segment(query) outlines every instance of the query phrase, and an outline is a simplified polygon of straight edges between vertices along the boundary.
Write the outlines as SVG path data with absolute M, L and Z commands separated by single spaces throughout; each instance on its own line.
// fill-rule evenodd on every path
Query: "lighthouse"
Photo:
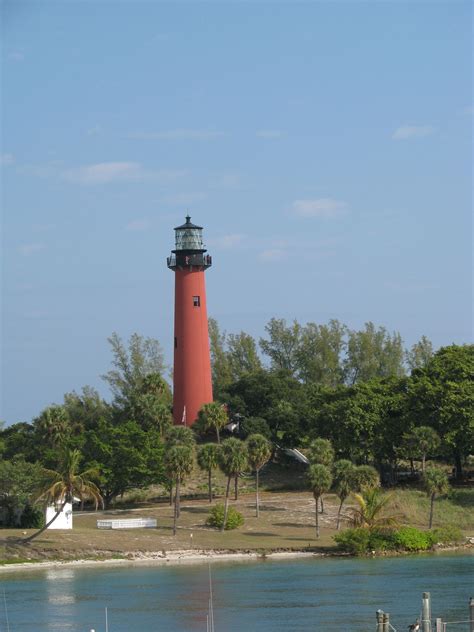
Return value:
M 173 416 L 175 424 L 190 425 L 195 421 L 202 405 L 213 401 L 205 283 L 205 270 L 212 265 L 212 259 L 203 245 L 202 232 L 203 228 L 192 223 L 189 214 L 184 224 L 175 228 L 175 248 L 167 259 L 167 265 L 175 274 L 174 352 L 173 387 Z

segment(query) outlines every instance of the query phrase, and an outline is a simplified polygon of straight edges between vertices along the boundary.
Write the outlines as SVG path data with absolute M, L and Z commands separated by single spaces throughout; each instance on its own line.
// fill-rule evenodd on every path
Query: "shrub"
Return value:
M 391 551 L 395 550 L 412 552 L 429 550 L 434 543 L 452 541 L 457 541 L 454 539 L 458 534 L 461 538 L 461 533 L 453 533 L 453 529 L 429 531 L 422 531 L 413 527 L 402 527 L 396 530 L 380 529 L 369 529 L 360 527 L 346 530 L 334 537 L 339 549 L 355 555 L 362 555 L 374 551 Z M 444 530 L 448 533 L 440 533 Z
M 369 543 L 370 533 L 368 529 L 360 528 L 353 528 L 351 529 L 347 529 L 335 535 L 334 538 L 340 550 L 355 555 L 361 555 L 366 553 L 369 549 Z
M 224 504 L 217 504 L 210 510 L 210 514 L 207 520 L 208 525 L 218 528 L 222 527 L 224 519 Z M 241 513 L 231 506 L 228 509 L 227 521 L 226 526 L 226 530 L 236 529 L 244 524 L 244 519 Z
M 434 529 L 428 532 L 431 540 L 431 545 L 433 546 L 437 544 L 452 544 L 461 542 L 463 540 L 463 536 L 461 531 L 459 528 L 450 526 L 452 527 L 443 527 Z
M 27 504 L 22 513 L 20 521 L 20 528 L 30 528 L 39 529 L 43 527 L 45 523 L 44 512 L 40 509 Z
M 369 545 L 369 551 L 388 551 L 396 549 L 396 532 L 389 530 L 370 530 Z
M 396 548 L 400 550 L 409 551 L 422 551 L 430 549 L 432 545 L 432 540 L 430 532 L 422 531 L 413 527 L 402 527 L 395 532 L 395 538 Z

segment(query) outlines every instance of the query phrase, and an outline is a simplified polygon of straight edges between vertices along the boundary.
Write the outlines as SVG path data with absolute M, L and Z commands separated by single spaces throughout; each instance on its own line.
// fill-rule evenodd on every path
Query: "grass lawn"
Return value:
M 20 530 L 1 530 L 0 535 L 0 560 L 30 560 L 125 557 L 131 554 L 168 551 L 183 549 L 241 551 L 292 550 L 316 550 L 329 551 L 334 548 L 335 521 L 339 502 L 336 496 L 331 494 L 325 496 L 325 514 L 320 514 L 321 538 L 315 538 L 315 504 L 311 493 L 304 490 L 304 474 L 300 472 L 289 472 L 283 468 L 269 467 L 262 478 L 261 509 L 259 518 L 255 518 L 255 503 L 254 484 L 251 478 L 240 479 L 240 495 L 238 501 L 231 500 L 230 504 L 234 506 L 244 515 L 245 524 L 239 529 L 222 533 L 205 525 L 210 506 L 205 496 L 207 488 L 202 482 L 205 477 L 195 476 L 184 489 L 187 497 L 182 499 L 182 508 L 177 535 L 172 535 L 173 511 L 163 494 L 157 497 L 158 490 L 151 490 L 151 498 L 130 504 L 131 498 L 109 510 L 96 512 L 74 512 L 74 530 L 48 530 L 26 547 L 14 541 L 24 533 Z M 437 500 L 435 505 L 434 526 L 458 526 L 467 535 L 474 536 L 474 489 L 452 490 L 450 497 Z M 400 517 L 398 522 L 424 528 L 428 525 L 429 500 L 422 491 L 397 489 L 391 493 L 390 511 Z M 152 517 L 157 519 L 157 529 L 117 530 L 97 530 L 96 520 L 105 517 L 113 518 Z M 217 502 L 223 502 L 224 478 L 218 474 L 216 481 Z M 350 514 L 350 502 L 345 511 L 346 515 Z

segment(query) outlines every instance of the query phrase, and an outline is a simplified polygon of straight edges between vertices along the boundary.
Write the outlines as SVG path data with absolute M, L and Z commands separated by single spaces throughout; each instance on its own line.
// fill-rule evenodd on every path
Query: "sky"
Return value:
M 4 0 L 2 7 L 1 153 L 2 157 L 2 400 L 0 416 L 7 424 L 34 419 L 48 404 L 62 402 L 63 394 L 90 384 L 111 399 L 101 375 L 110 369 L 111 355 L 107 339 L 114 330 L 125 340 L 134 332 L 159 339 L 172 370 L 174 278 L 165 264 L 174 242 L 174 230 L 188 214 L 200 226 L 214 266 L 206 272 L 208 311 L 227 332 L 263 336 L 270 317 L 321 323 L 335 317 L 352 328 L 361 328 L 367 320 L 400 332 L 407 348 L 426 334 L 436 346 L 472 341 L 471 197 L 472 193 L 472 6 L 470 2 L 173 2 L 28 2 Z

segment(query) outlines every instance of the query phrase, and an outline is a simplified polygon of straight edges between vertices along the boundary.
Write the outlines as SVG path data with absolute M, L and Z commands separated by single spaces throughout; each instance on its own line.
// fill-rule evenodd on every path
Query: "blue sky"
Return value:
M 2 418 L 8 422 L 29 421 L 51 402 L 60 402 L 64 393 L 91 384 L 110 397 L 100 377 L 111 365 L 107 338 L 114 330 L 126 339 L 133 331 L 158 338 L 172 363 L 173 277 L 164 260 L 173 246 L 174 229 L 189 211 L 193 221 L 205 227 L 205 239 L 215 264 L 207 273 L 208 310 L 229 333 L 244 330 L 259 338 L 271 316 L 323 323 L 334 317 L 356 329 L 369 320 L 401 333 L 407 347 L 426 334 L 436 346 L 471 341 L 472 40 L 471 2 L 318 2 L 298 3 L 3 2 L 2 53 Z

